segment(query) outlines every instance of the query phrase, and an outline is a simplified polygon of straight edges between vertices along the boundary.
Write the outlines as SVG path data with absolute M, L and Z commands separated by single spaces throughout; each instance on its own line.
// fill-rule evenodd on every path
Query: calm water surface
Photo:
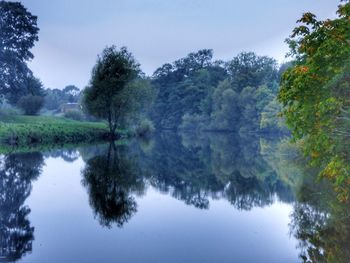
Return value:
M 319 195 L 327 186 L 320 185 L 316 190 L 310 176 L 305 179 L 306 170 L 296 152 L 283 140 L 274 140 L 255 137 L 243 138 L 236 135 L 181 135 L 166 133 L 147 141 L 133 141 L 125 145 L 107 144 L 43 152 L 21 153 L 1 156 L 0 186 L 1 194 L 0 206 L 1 262 L 161 262 L 301 262 L 326 258 L 328 251 L 339 249 L 346 255 L 349 235 L 341 236 L 333 225 L 348 225 L 347 218 L 333 216 L 333 212 L 327 209 L 329 200 L 333 200 L 330 194 L 323 203 Z M 332 230 L 343 243 L 335 244 L 331 240 L 332 234 L 324 234 L 323 228 Z M 321 235 L 322 242 L 315 242 L 315 238 Z

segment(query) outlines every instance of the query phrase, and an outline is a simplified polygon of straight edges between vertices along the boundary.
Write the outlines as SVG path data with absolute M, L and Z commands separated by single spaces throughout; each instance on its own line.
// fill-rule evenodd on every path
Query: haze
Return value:
M 92 0 L 88 1 L 74 0 L 49 1 L 45 0 L 25 0 L 21 2 L 34 14 L 38 16 L 38 24 L 40 28 L 39 41 L 33 51 L 36 58 L 29 64 L 36 75 L 40 77 L 45 86 L 51 88 L 62 88 L 70 83 L 82 88 L 88 84 L 91 70 L 98 55 L 106 45 L 127 46 L 141 64 L 143 71 L 150 76 L 155 69 L 165 63 L 185 56 L 190 52 L 205 48 L 210 48 L 214 50 L 215 59 L 229 60 L 241 51 L 254 51 L 258 54 L 271 56 L 283 63 L 288 48 L 284 42 L 295 26 L 296 18 L 300 17 L 303 12 L 310 11 L 315 13 L 319 18 L 334 17 L 338 2 L 334 0 L 311 0 L 307 1 L 271 0 L 236 1 L 230 0 L 176 0 L 172 1 L 150 0 L 139 1 L 135 0 Z

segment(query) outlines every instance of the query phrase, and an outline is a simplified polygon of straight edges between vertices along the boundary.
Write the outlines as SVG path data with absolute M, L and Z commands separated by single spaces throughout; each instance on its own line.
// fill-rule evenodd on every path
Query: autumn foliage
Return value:
M 350 110 L 350 1 L 342 1 L 337 12 L 337 18 L 332 20 L 319 21 L 313 13 L 305 13 L 299 21 L 299 26 L 294 29 L 292 35 L 287 41 L 290 47 L 290 54 L 294 59 L 294 66 L 285 72 L 282 78 L 279 100 L 283 103 L 284 107 L 283 113 L 288 125 L 291 129 L 295 140 L 302 140 L 305 154 L 311 158 L 312 164 L 321 168 L 321 175 L 330 179 L 334 184 L 340 199 L 344 201 L 349 198 L 350 176 L 350 168 L 348 164 L 350 156 L 348 148 L 349 142 Z

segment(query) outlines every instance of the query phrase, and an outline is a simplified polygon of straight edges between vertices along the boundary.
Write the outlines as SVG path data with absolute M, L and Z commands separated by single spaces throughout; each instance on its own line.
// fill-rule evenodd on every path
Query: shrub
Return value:
M 44 98 L 40 96 L 27 95 L 20 98 L 17 104 L 18 107 L 23 110 L 24 114 L 27 115 L 36 115 L 40 110 L 43 106 L 44 102 Z
M 64 117 L 66 118 L 75 120 L 80 121 L 84 120 L 84 115 L 81 111 L 77 110 L 68 110 L 68 111 L 64 113 Z
M 136 134 L 139 136 L 146 136 L 153 132 L 154 132 L 155 129 L 153 124 L 150 120 L 146 119 L 143 119 L 140 124 L 136 129 Z
M 2 108 L 1 106 L 0 111 L 0 117 L 9 116 L 13 116 L 21 114 L 21 111 L 20 113 L 19 109 L 14 108 L 10 107 Z

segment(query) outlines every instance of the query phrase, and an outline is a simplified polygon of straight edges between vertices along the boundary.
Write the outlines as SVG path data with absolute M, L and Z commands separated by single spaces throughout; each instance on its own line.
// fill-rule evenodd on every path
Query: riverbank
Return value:
M 82 122 L 58 117 L 40 116 L 30 116 L 16 115 L 14 116 L 0 116 L 0 146 L 20 146 L 20 147 L 38 144 L 61 144 L 70 143 L 89 142 L 102 140 L 108 136 L 108 128 L 105 122 Z

